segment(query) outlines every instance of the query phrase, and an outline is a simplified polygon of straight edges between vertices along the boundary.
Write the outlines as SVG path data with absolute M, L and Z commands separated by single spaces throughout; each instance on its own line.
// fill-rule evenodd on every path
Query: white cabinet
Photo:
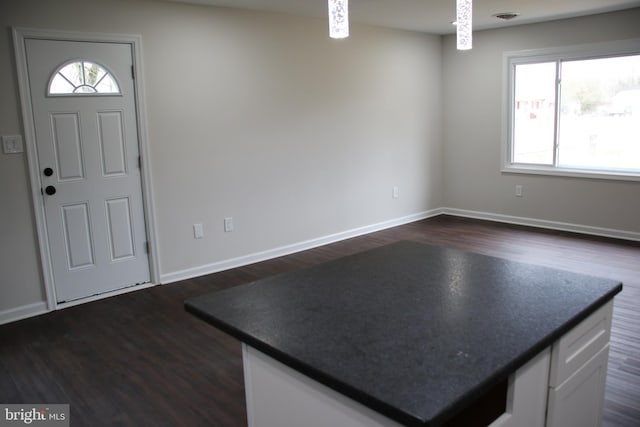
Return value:
M 609 346 L 607 344 L 594 356 L 558 387 L 550 387 L 547 420 L 547 427 L 597 427 L 601 425 L 603 400 L 606 376 Z
M 608 358 L 609 343 L 613 305 L 613 301 L 610 301 L 566 334 L 553 345 L 549 384 L 547 427 L 597 427 L 601 425 Z
M 550 349 L 547 348 L 510 376 L 507 396 L 506 411 L 488 427 L 544 427 L 547 407 L 548 385 L 548 378 L 550 359 Z
M 558 387 L 602 349 L 609 342 L 613 307 L 613 300 L 604 305 L 560 338 L 553 346 L 549 386 Z
M 325 427 L 329 426 L 344 427 L 402 427 L 400 424 L 298 372 L 251 347 L 243 343 L 243 360 L 248 422 L 248 427 Z

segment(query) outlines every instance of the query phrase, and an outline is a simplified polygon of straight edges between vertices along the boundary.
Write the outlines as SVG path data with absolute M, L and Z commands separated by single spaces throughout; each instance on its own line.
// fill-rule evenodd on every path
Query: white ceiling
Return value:
M 640 0 L 476 0 L 473 5 L 473 27 L 477 30 L 544 21 L 640 7 Z M 349 0 L 350 18 L 351 23 L 359 23 L 439 34 L 453 33 L 456 29 L 450 24 L 455 18 L 456 0 Z M 327 0 L 170 0 L 170 1 L 286 13 L 288 14 L 321 18 L 327 16 Z M 501 12 L 517 12 L 521 15 L 507 23 L 491 16 Z

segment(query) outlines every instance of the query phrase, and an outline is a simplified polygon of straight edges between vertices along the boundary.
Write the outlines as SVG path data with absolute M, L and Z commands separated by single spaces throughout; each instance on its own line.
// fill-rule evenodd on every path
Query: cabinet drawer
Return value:
M 585 363 L 595 355 L 609 342 L 613 307 L 613 300 L 611 300 L 558 340 L 552 347 L 550 378 L 549 387 L 556 387 L 560 385 Z
M 549 389 L 549 397 L 547 417 L 547 427 L 599 427 L 601 423 L 607 369 L 609 345 L 605 345 L 599 352 L 584 365 L 577 370 L 573 375 L 558 387 Z

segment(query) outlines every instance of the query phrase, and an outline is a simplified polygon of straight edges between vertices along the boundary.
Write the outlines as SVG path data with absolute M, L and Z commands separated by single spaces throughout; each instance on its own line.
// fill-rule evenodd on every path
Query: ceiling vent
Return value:
M 512 12 L 500 12 L 502 13 L 497 13 L 493 15 L 492 16 L 497 18 L 501 20 L 507 21 L 515 18 L 520 15 L 518 14 L 520 13 Z

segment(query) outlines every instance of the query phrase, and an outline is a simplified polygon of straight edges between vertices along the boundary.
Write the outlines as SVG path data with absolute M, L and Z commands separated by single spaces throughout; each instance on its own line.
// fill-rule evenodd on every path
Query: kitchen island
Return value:
M 478 424 L 500 426 L 569 425 L 598 425 L 603 397 L 613 296 L 622 290 L 620 282 L 413 242 L 400 242 L 325 263 L 185 301 L 187 311 L 242 341 L 249 426 L 259 427 L 316 426 L 390 426 L 405 425 L 428 426 L 455 425 L 458 419 L 489 395 L 502 397 L 501 410 Z

